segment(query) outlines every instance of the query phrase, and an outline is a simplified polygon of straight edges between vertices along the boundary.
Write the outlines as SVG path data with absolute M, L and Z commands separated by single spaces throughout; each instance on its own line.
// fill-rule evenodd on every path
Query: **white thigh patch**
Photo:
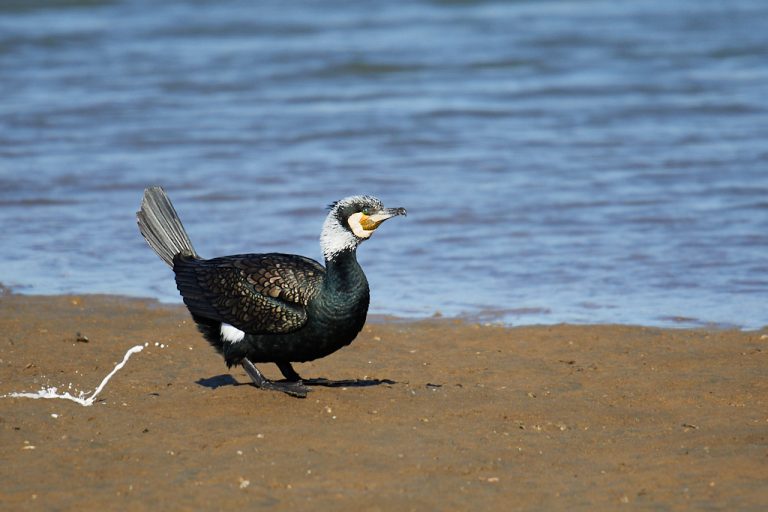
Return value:
M 222 340 L 228 342 L 233 343 L 237 343 L 243 340 L 245 336 L 245 332 L 231 325 L 226 323 L 221 324 L 220 332 Z

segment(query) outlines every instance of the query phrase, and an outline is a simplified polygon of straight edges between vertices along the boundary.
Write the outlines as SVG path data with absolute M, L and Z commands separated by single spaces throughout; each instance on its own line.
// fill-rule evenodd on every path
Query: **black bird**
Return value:
M 292 366 L 291 362 L 305 362 L 326 356 L 351 343 L 364 325 L 369 304 L 369 285 L 356 257 L 356 250 L 385 219 L 406 214 L 405 208 L 384 208 L 380 200 L 371 196 L 351 196 L 331 204 L 321 232 L 320 242 L 326 266 L 303 256 L 278 253 L 236 255 L 207 259 L 198 256 L 171 202 L 161 187 L 146 188 L 137 218 L 140 231 L 150 246 L 174 271 L 178 290 L 204 338 L 223 356 L 229 368 L 240 363 L 258 388 L 282 391 L 294 396 L 305 397 L 308 389 Z M 276 363 L 286 380 L 277 382 L 266 379 L 253 364 L 262 362 Z

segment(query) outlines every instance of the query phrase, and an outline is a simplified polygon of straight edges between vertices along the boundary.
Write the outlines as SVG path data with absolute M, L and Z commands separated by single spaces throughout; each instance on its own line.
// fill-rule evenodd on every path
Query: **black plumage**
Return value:
M 383 221 L 396 215 L 405 215 L 405 209 L 385 209 L 379 200 L 370 196 L 354 196 L 334 203 L 324 224 L 320 240 L 327 266 L 302 256 L 277 253 L 235 255 L 204 260 L 197 255 L 170 201 L 160 187 L 152 187 L 145 191 L 141 209 L 137 214 L 140 230 L 150 245 L 174 270 L 178 289 L 201 333 L 223 356 L 228 366 L 241 364 L 259 387 L 283 391 L 296 396 L 305 396 L 307 390 L 290 364 L 323 357 L 352 342 L 364 325 L 369 303 L 369 288 L 367 280 L 356 258 L 356 249 Z M 288 382 L 272 382 L 263 377 L 252 363 L 273 362 L 278 366 Z

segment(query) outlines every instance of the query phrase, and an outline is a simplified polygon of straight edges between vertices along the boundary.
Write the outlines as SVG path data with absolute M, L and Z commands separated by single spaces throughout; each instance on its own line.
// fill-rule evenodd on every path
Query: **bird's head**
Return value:
M 348 251 L 354 251 L 361 242 L 369 238 L 378 227 L 387 219 L 400 215 L 406 215 L 406 208 L 385 208 L 380 200 L 372 196 L 362 196 L 358 195 L 345 198 L 329 205 L 329 213 L 324 223 L 320 241 L 324 256 L 326 260 L 331 260 L 343 252 Z

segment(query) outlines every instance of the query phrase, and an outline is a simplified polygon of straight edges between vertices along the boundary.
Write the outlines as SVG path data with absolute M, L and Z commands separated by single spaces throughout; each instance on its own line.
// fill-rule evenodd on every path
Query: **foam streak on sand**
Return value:
M 140 352 L 145 348 L 141 345 L 137 345 L 128 350 L 124 356 L 123 360 L 115 366 L 113 370 L 105 377 L 93 393 L 89 397 L 85 397 L 82 391 L 78 397 L 74 396 L 67 392 L 59 395 L 57 387 L 44 388 L 36 393 L 23 392 L 19 393 L 14 392 L 3 396 L 16 398 L 49 399 L 61 399 L 70 400 L 78 403 L 83 406 L 90 406 L 94 403 L 96 396 L 100 393 L 107 383 L 119 370 L 123 368 L 132 354 Z

